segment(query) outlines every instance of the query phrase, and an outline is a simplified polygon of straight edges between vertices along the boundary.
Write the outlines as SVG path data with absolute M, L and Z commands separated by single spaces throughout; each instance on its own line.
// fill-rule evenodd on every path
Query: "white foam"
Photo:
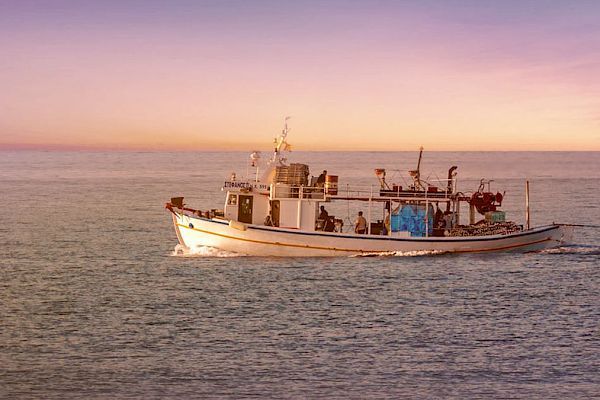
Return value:
M 197 246 L 192 248 L 188 248 L 178 243 L 171 254 L 172 256 L 183 257 L 214 257 L 219 258 L 236 257 L 243 256 L 238 253 L 230 252 L 212 247 L 206 246 Z
M 447 251 L 437 250 L 417 250 L 413 251 L 398 251 L 378 252 L 366 253 L 350 256 L 351 257 L 417 257 L 424 256 L 439 255 L 448 253 Z
M 569 246 L 564 246 L 547 249 L 541 250 L 540 249 L 539 253 L 544 254 L 565 254 L 588 255 L 600 255 L 600 247 L 596 246 L 584 245 L 571 245 Z

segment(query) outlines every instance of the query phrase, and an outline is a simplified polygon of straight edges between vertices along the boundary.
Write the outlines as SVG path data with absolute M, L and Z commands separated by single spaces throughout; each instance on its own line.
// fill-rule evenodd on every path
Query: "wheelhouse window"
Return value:
M 229 194 L 228 201 L 228 205 L 237 205 L 237 200 L 238 196 L 235 194 Z

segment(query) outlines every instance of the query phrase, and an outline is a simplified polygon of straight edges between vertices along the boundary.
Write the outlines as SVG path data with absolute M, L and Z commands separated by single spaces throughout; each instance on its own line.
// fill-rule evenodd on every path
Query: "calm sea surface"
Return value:
M 177 240 L 164 204 L 172 195 L 184 195 L 188 204 L 204 209 L 222 207 L 221 183 L 234 171 L 245 176 L 247 153 L 8 152 L 0 152 L 0 346 L 0 398 L 105 398 L 564 398 L 600 398 L 600 229 L 578 228 L 573 246 L 539 253 L 509 254 L 284 259 L 242 257 L 202 248 L 193 256 L 173 256 Z M 460 190 L 476 190 L 480 176 L 494 179 L 493 189 L 506 191 L 505 209 L 509 218 L 524 223 L 524 178 L 531 179 L 533 224 L 539 225 L 553 222 L 600 224 L 600 153 L 426 153 L 422 168 L 429 179 L 445 178 L 449 166 L 458 165 Z M 376 185 L 373 168 L 386 167 L 391 181 L 403 182 L 394 172 L 415 168 L 416 153 L 292 153 L 291 161 L 309 163 L 315 176 L 323 169 L 340 176 L 340 184 Z M 330 214 L 352 219 L 357 209 L 342 204 L 331 206 Z

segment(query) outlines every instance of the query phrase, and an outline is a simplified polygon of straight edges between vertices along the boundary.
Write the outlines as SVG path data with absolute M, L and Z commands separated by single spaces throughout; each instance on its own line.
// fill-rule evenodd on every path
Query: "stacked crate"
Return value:
M 296 163 L 293 163 L 288 166 L 277 166 L 275 179 L 276 183 L 287 184 L 293 186 L 306 186 L 308 183 L 309 169 L 308 165 Z

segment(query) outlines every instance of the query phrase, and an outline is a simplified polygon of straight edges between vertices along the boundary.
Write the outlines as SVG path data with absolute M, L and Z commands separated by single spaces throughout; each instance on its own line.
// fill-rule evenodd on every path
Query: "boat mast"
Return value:
M 417 167 L 417 168 L 418 169 L 409 171 L 410 175 L 413 177 L 414 183 L 414 189 L 417 190 L 423 190 L 423 187 L 420 178 L 420 166 L 422 158 L 422 156 L 424 148 L 421 145 L 420 150 L 420 152 Z
M 289 132 L 287 121 L 292 117 L 286 116 L 284 122 L 284 127 L 279 137 L 274 139 L 274 152 L 269 164 L 280 165 L 284 165 L 287 159 L 281 155 L 285 151 L 291 151 L 291 146 L 287 143 L 286 138 Z
M 287 136 L 290 130 L 287 123 L 290 118 L 289 116 L 284 119 L 284 127 L 278 137 L 274 138 L 273 142 L 274 146 L 273 154 L 267 163 L 267 167 L 264 172 L 260 180 L 262 183 L 269 184 L 274 182 L 277 167 L 286 166 L 287 159 L 284 155 L 285 152 L 291 151 L 291 145 L 287 141 Z

